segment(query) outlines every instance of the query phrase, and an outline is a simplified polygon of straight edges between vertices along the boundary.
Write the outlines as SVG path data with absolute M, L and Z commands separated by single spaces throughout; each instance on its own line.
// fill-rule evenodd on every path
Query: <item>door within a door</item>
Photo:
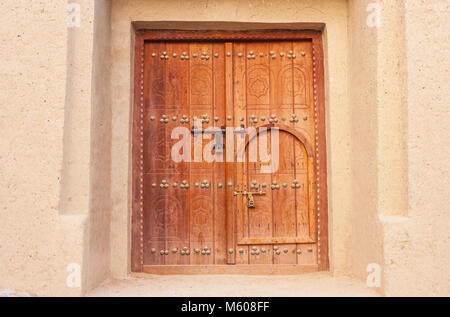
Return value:
M 218 32 L 146 31 L 138 33 L 136 40 L 134 121 L 133 126 L 133 199 L 132 232 L 132 270 L 138 272 L 166 273 L 190 270 L 201 273 L 218 267 L 222 272 L 245 272 L 245 268 L 263 268 L 261 272 L 316 270 L 328 269 L 326 164 L 321 34 L 317 32 L 272 31 L 236 33 Z

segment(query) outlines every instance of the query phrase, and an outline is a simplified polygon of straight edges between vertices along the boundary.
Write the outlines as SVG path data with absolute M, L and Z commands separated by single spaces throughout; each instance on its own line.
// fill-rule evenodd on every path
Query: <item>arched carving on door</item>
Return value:
M 254 127 L 257 132 L 250 136 L 248 141 L 246 142 L 244 147 L 238 149 L 238 155 L 243 155 L 243 151 L 246 151 L 250 143 L 253 139 L 259 135 L 259 128 L 267 128 L 267 131 L 269 131 L 273 128 L 277 128 L 280 131 L 284 131 L 290 134 L 296 138 L 302 143 L 305 148 L 308 157 L 313 158 L 313 148 L 311 142 L 307 136 L 301 132 L 289 126 L 281 124 L 261 124 L 263 125 L 258 125 Z
M 287 125 L 265 124 L 257 127 L 256 131 L 250 135 L 243 148 L 245 154 L 244 171 L 240 190 L 255 192 L 265 192 L 263 196 L 254 196 L 255 208 L 248 208 L 245 198 L 242 205 L 243 211 L 240 220 L 243 228 L 247 228 L 239 238 L 237 243 L 244 244 L 305 243 L 312 243 L 316 241 L 315 199 L 313 194 L 314 162 L 313 149 L 309 138 L 301 132 Z M 258 142 L 258 137 L 261 133 L 260 128 L 266 128 L 269 137 L 271 130 L 275 128 L 279 130 L 279 168 L 269 174 L 260 172 L 261 162 L 249 162 L 249 151 L 251 142 Z

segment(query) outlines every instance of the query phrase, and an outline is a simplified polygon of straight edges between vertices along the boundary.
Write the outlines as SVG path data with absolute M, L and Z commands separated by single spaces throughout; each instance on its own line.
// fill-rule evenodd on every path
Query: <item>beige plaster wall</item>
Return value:
M 157 28 L 202 28 L 235 29 L 282 27 L 296 28 L 315 27 L 326 25 L 325 45 L 327 69 L 327 100 L 329 180 L 331 259 L 333 272 L 340 273 L 348 271 L 349 259 L 350 225 L 349 221 L 351 205 L 350 188 L 350 110 L 347 93 L 348 50 L 347 27 L 347 2 L 343 0 L 265 1 L 243 0 L 209 1 L 148 1 L 138 0 L 134 1 L 114 0 L 112 8 L 112 63 L 111 67 L 113 135 L 112 142 L 112 196 L 111 249 L 112 255 L 111 268 L 114 277 L 125 277 L 129 271 L 130 251 L 130 125 L 130 112 L 132 97 L 132 54 L 133 22 L 145 22 L 136 25 Z M 229 22 L 245 22 L 242 24 L 234 24 Z M 205 25 L 200 22 L 214 22 Z M 253 26 L 252 23 L 265 23 Z
M 105 279 L 109 272 L 109 163 L 110 159 L 109 48 L 109 0 L 87 0 L 77 1 L 81 6 L 81 28 L 67 28 L 67 1 L 23 1 L 1 1 L 0 12 L 3 18 L 0 33 L 1 44 L 0 111 L 1 146 L 0 163 L 0 289 L 14 289 L 41 295 L 78 295 Z M 80 277 L 81 287 L 69 287 L 66 281 L 71 276 Z M 94 45 L 94 24 L 97 33 L 102 35 Z M 80 267 L 79 274 L 77 268 L 68 271 L 70 263 Z
M 110 0 L 95 0 L 94 15 L 93 49 L 91 82 L 92 88 L 92 99 L 91 118 L 89 122 L 91 138 L 89 153 L 90 164 L 89 171 L 89 218 L 88 235 L 85 242 L 85 257 L 83 263 L 83 290 L 88 290 L 96 286 L 108 277 L 110 272 L 110 245 L 111 199 L 111 103 L 110 80 L 110 47 L 111 39 L 110 35 L 111 27 L 110 21 L 111 5 Z
M 0 92 L 0 149 L 0 288 L 9 288 L 43 294 L 77 294 L 76 290 L 66 289 L 66 266 L 70 263 L 80 263 L 82 247 L 84 216 L 59 216 L 59 204 L 63 146 L 63 128 L 64 122 L 67 49 L 66 3 L 62 1 L 21 1 L 1 1 L 0 6 L 0 13 L 2 17 L 2 26 L 0 30 Z
M 352 230 L 351 250 L 352 254 L 352 274 L 361 279 L 365 278 L 367 265 L 371 263 L 382 263 L 382 244 L 378 218 L 377 192 L 378 188 L 377 170 L 378 122 L 377 118 L 378 96 L 377 92 L 379 84 L 377 80 L 378 71 L 377 29 L 368 27 L 366 22 L 367 18 L 366 9 L 371 0 L 352 0 L 349 5 L 350 69 L 349 81 L 351 105 L 351 162 L 352 196 L 351 218 Z
M 123 278 L 128 276 L 130 255 L 130 130 L 131 125 L 133 26 L 163 28 L 227 28 L 231 29 L 280 27 L 299 28 L 324 28 L 324 43 L 326 56 L 327 132 L 328 139 L 331 263 L 333 272 L 365 279 L 367 263 L 380 263 L 382 268 L 382 291 L 388 295 L 450 295 L 450 273 L 448 267 L 450 252 L 450 197 L 448 189 L 450 180 L 449 95 L 449 5 L 447 0 L 379 0 L 382 16 L 380 28 L 369 28 L 366 23 L 369 0 L 303 0 L 293 1 L 231 0 L 211 1 L 77 0 L 82 9 L 81 28 L 68 29 L 66 23 L 66 0 L 29 1 L 25 0 L 5 0 L 0 3 L 2 26 L 0 30 L 0 242 L 0 289 L 8 288 L 43 295 L 79 295 L 97 285 L 108 276 Z M 80 264 L 82 284 L 79 288 L 67 287 L 67 266 L 72 263 Z
M 406 115 L 406 104 L 404 96 L 406 79 L 405 64 L 404 9 L 402 0 L 377 1 L 365 0 L 351 0 L 349 4 L 350 64 L 350 80 L 352 140 L 352 160 L 351 164 L 352 176 L 352 273 L 363 280 L 367 275 L 366 267 L 372 263 L 383 264 L 383 251 L 382 226 L 379 218 L 407 214 L 407 177 L 406 130 L 407 126 Z M 375 12 L 367 8 L 376 3 L 380 9 L 380 25 L 375 26 L 367 19 Z
M 450 175 L 450 132 L 449 128 L 450 116 L 449 108 L 450 100 L 449 74 L 450 70 L 450 37 L 448 31 L 450 24 L 448 17 L 450 6 L 449 2 L 444 0 L 416 1 L 404 1 L 405 42 L 406 82 L 405 90 L 407 130 L 406 134 L 408 201 L 406 217 L 382 217 L 384 224 L 383 236 L 384 240 L 385 291 L 387 295 L 395 295 L 406 294 L 411 295 L 450 296 L 450 272 L 449 268 L 450 256 Z
M 450 43 L 448 33 L 449 22 L 445 17 L 449 7 L 448 1 L 377 1 L 381 10 L 381 26 L 374 28 L 369 28 L 366 22 L 368 4 L 374 2 L 365 0 L 351 0 L 349 5 L 350 37 L 352 128 L 352 273 L 363 280 L 367 275 L 366 268 L 369 263 L 379 263 L 382 269 L 382 292 L 387 295 L 449 295 L 450 277 L 448 266 L 450 246 L 449 240 L 450 224 L 449 193 L 448 132 L 449 112 L 448 55 Z

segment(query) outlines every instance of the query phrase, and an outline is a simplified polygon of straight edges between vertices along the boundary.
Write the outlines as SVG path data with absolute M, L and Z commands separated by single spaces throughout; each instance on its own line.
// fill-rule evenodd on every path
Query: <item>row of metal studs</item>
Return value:
M 316 159 L 316 183 L 317 199 L 316 203 L 317 209 L 317 239 L 318 243 L 317 244 L 318 264 L 322 263 L 321 262 L 321 258 L 320 245 L 321 245 L 320 238 L 320 185 L 319 187 L 320 181 L 320 174 L 319 153 L 319 149 L 318 114 L 318 103 L 317 86 L 316 63 L 315 48 L 313 44 L 312 48 L 313 70 L 314 104 L 315 119 L 314 117 L 315 125 Z
M 139 175 L 139 189 L 140 197 L 139 195 L 140 211 L 140 246 L 141 250 L 140 255 L 140 259 L 141 265 L 144 265 L 144 236 L 143 229 L 144 219 L 143 215 L 144 209 L 144 196 L 143 198 L 144 190 L 143 174 L 144 170 L 144 108 L 144 71 L 145 49 L 143 44 L 141 55 L 141 67 L 140 98 L 140 119 L 139 123 L 140 137 L 140 144 L 139 148 L 140 154 L 140 160 L 139 169 L 140 167 Z
M 276 57 L 276 53 L 272 51 L 268 53 L 270 55 L 266 55 L 261 52 L 258 54 L 261 58 L 266 56 L 271 56 L 274 60 Z M 168 53 L 164 51 L 160 55 L 160 59 L 168 60 L 170 57 Z M 189 60 L 189 55 L 184 51 L 180 56 L 180 60 Z M 201 57 L 202 60 L 209 60 L 210 58 L 207 52 L 202 52 Z M 287 58 L 295 60 L 296 56 L 293 51 L 289 51 Z M 249 59 L 254 59 L 257 57 L 253 51 L 250 51 L 247 57 Z M 173 59 L 178 57 L 178 53 L 173 53 L 172 55 Z M 198 57 L 198 53 L 193 53 L 192 55 L 193 59 Z M 284 52 L 280 52 L 279 54 L 281 58 L 282 57 L 286 56 Z M 243 57 L 243 53 L 239 52 L 236 57 Z M 220 57 L 217 52 L 212 55 L 216 58 Z M 305 58 L 306 54 L 303 50 L 300 54 Z M 150 54 L 154 58 L 159 54 L 155 53 Z M 231 52 L 227 52 L 227 57 L 231 56 Z
M 251 123 L 258 123 L 258 119 L 259 120 L 263 122 L 266 121 L 267 117 L 261 115 L 260 119 L 255 115 L 251 115 L 249 121 Z M 195 115 L 192 119 L 194 122 L 197 120 L 201 123 L 210 123 L 210 119 L 207 115 L 203 115 L 199 120 Z M 169 117 L 163 114 L 159 122 L 163 124 L 168 124 L 170 121 Z M 299 121 L 297 114 L 291 114 L 289 121 L 292 123 L 298 123 Z M 278 123 L 279 120 L 276 115 L 271 115 L 269 119 L 268 119 L 269 123 Z M 180 120 L 180 123 L 190 123 L 191 119 L 190 119 L 185 115 L 183 115 Z M 178 116 L 174 116 L 170 119 L 174 122 L 177 122 L 179 118 Z M 151 116 L 150 118 L 151 122 L 156 120 L 156 116 Z M 214 121 L 218 122 L 221 118 L 215 116 Z M 287 121 L 287 117 L 282 117 L 281 120 L 283 121 Z M 245 121 L 245 117 L 241 117 L 240 120 L 241 122 Z M 307 121 L 308 117 L 304 116 L 302 120 Z
M 184 179 L 180 184 L 176 182 L 172 183 L 172 188 L 177 188 L 178 186 L 182 189 L 187 189 L 191 187 Z M 286 188 L 290 187 L 294 189 L 301 188 L 301 186 L 298 181 L 299 180 L 294 180 L 290 186 L 288 183 L 283 183 L 281 187 Z M 201 182 L 203 183 L 195 182 L 193 187 L 199 187 L 208 189 L 212 185 L 206 181 Z M 250 189 L 256 189 L 265 188 L 269 186 L 267 183 L 257 184 L 259 183 L 253 183 L 250 185 Z M 166 180 L 162 180 L 158 187 L 163 189 L 167 189 L 171 186 Z M 277 181 L 274 181 L 269 187 L 274 190 L 278 190 L 281 188 Z M 223 188 L 224 184 L 220 182 L 216 184 L 218 188 Z M 157 188 L 159 184 L 155 183 L 152 183 L 152 188 Z M 232 184 L 227 186 L 232 187 Z
M 271 249 L 267 249 L 263 247 L 259 250 L 258 247 L 252 247 L 251 251 L 251 255 L 258 255 L 262 253 L 270 253 Z M 208 247 L 204 247 L 201 251 L 197 248 L 193 249 L 193 252 L 197 254 L 201 252 L 204 255 L 210 255 L 211 251 Z M 189 255 L 192 253 L 188 247 L 184 247 L 181 249 L 181 255 Z M 280 255 L 281 251 L 278 246 L 273 246 L 273 254 Z M 161 255 L 167 255 L 171 254 L 169 250 L 162 249 L 159 253 Z M 301 255 L 302 253 L 302 248 L 294 250 L 296 254 Z M 174 248 L 171 250 L 174 255 L 180 250 L 178 248 Z M 284 247 L 283 252 L 285 254 L 289 253 L 289 249 Z M 151 251 L 152 254 L 156 254 L 157 252 L 156 248 L 152 248 Z M 233 254 L 235 249 L 230 248 L 228 251 L 229 254 Z M 310 253 L 313 253 L 313 248 L 310 247 L 306 250 Z M 242 254 L 246 251 L 241 248 L 237 251 Z

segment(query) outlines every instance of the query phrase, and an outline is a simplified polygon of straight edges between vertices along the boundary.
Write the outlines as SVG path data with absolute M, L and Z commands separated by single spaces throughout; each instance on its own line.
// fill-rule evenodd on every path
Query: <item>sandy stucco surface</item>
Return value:
M 134 277 L 124 280 L 111 280 L 104 283 L 99 287 L 88 293 L 87 296 L 113 296 L 126 297 L 130 296 L 169 297 L 212 297 L 216 296 L 223 297 L 272 297 L 325 296 L 360 296 L 367 297 L 380 295 L 373 289 L 369 289 L 362 282 L 343 277 L 334 277 L 326 273 L 314 273 L 296 276 L 260 276 L 238 275 L 172 275 L 168 276 L 152 275 Z
M 368 263 L 380 263 L 383 276 L 383 294 L 390 296 L 450 296 L 450 172 L 449 87 L 450 54 L 448 0 L 380 0 L 382 22 L 379 28 L 367 26 L 368 8 L 375 0 L 308 0 L 284 1 L 226 0 L 206 1 L 184 0 L 182 11 L 178 0 L 76 0 L 81 6 L 81 27 L 67 29 L 67 1 L 56 0 L 36 1 L 1 0 L 2 27 L 0 33 L 0 149 L 0 296 L 34 295 L 45 296 L 80 296 L 83 289 L 67 287 L 68 265 L 80 264 L 84 290 L 95 288 L 109 276 L 119 279 L 105 283 L 90 294 L 101 295 L 232 295 L 360 295 L 368 290 L 355 281 L 324 276 L 164 276 L 127 279 L 131 250 L 130 193 L 131 105 L 133 98 L 133 22 L 138 21 L 155 28 L 217 29 L 231 23 L 238 29 L 287 24 L 298 29 L 313 25 L 325 26 L 323 39 L 326 56 L 327 122 L 330 259 L 333 274 L 351 276 L 364 281 Z

